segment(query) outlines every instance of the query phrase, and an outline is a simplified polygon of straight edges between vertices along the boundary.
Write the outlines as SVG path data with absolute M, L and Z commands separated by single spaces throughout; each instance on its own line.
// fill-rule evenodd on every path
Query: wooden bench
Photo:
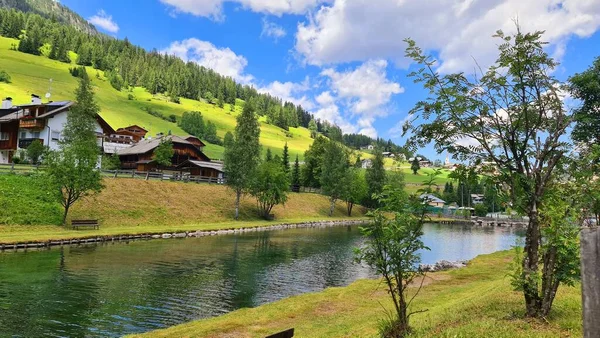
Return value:
M 100 228 L 99 227 L 99 221 L 97 220 L 71 220 L 71 225 L 73 229 L 77 229 L 82 227 L 86 227 L 96 229 Z

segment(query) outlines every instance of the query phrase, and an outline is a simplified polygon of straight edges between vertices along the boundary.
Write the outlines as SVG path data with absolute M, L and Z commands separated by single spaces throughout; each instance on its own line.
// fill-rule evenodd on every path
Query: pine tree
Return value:
M 270 148 L 267 148 L 266 152 L 265 159 L 266 162 L 270 162 L 274 160 L 273 159 L 272 153 Z
M 289 174 L 290 170 L 289 154 L 289 150 L 287 142 L 286 142 L 283 149 L 282 159 L 282 163 L 284 170 L 286 174 Z
M 384 165 L 384 158 L 381 149 L 377 148 L 375 151 L 375 156 L 372 160 L 371 167 L 366 170 L 366 178 L 368 189 L 368 195 L 367 199 L 370 207 L 377 207 L 377 197 L 373 197 L 380 194 L 383 190 L 385 184 L 386 176 Z
M 291 182 L 293 186 L 298 187 L 300 186 L 300 168 L 298 155 L 296 155 L 296 158 L 294 163 L 294 167 L 292 173 L 292 177 Z

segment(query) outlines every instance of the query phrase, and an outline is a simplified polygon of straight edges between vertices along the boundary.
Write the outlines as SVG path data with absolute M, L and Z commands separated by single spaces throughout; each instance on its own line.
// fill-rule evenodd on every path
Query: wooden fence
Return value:
M 581 265 L 582 287 L 583 321 L 584 338 L 600 337 L 600 228 L 584 228 L 581 232 Z

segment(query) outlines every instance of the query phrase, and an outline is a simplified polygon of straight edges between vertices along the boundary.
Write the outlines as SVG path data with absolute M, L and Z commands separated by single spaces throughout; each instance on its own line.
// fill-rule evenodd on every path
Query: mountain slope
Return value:
M 223 109 L 205 102 L 181 98 L 181 104 L 172 103 L 160 95 L 152 95 L 143 88 L 137 87 L 130 92 L 115 90 L 105 78 L 103 72 L 88 67 L 87 70 L 95 87 L 97 100 L 101 108 L 101 114 L 112 127 L 117 128 L 133 124 L 137 124 L 149 129 L 151 135 L 161 132 L 166 133 L 170 131 L 177 135 L 188 135 L 175 124 L 148 114 L 144 109 L 160 112 L 165 116 L 173 115 L 180 116 L 186 111 L 201 111 L 205 119 L 216 123 L 218 136 L 223 137 L 227 131 L 233 131 L 236 123 L 235 116 L 241 112 L 241 105 L 236 105 L 235 112 L 231 112 L 228 103 Z M 77 86 L 77 79 L 71 76 L 68 69 L 76 64 L 67 64 L 52 60 L 44 56 L 36 56 L 10 50 L 11 44 L 18 44 L 18 40 L 0 37 L 0 69 L 8 72 L 11 77 L 11 83 L 0 83 L 0 97 L 11 96 L 15 104 L 29 102 L 32 93 L 42 96 L 50 89 L 53 101 L 74 99 L 74 91 Z M 290 132 L 266 123 L 265 117 L 261 117 L 261 142 L 263 149 L 270 148 L 276 154 L 280 154 L 286 141 L 288 142 L 292 161 L 297 153 L 301 158 L 312 142 L 309 131 L 305 128 L 290 128 Z M 208 156 L 215 159 L 222 158 L 223 148 L 216 145 L 207 145 L 206 152 Z M 76 55 L 72 52 L 71 59 L 75 61 Z M 135 99 L 128 100 L 130 93 Z M 50 84 L 49 79 L 54 80 Z
M 87 33 L 97 34 L 98 33 L 95 27 L 79 15 L 57 1 L 53 0 L 0 0 L 0 8 L 12 8 L 21 11 L 34 13 L 47 18 L 54 18 L 58 21 L 75 27 Z

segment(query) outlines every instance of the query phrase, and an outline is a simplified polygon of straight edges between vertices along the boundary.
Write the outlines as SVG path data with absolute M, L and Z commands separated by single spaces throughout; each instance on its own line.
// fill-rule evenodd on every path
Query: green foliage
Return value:
M 74 77 L 81 78 L 86 74 L 86 70 L 85 67 L 84 67 L 78 66 L 80 67 L 70 67 L 69 69 L 69 73 Z
M 302 182 L 305 187 L 310 187 L 317 188 L 321 187 L 321 180 L 322 166 L 324 159 L 325 148 L 329 141 L 323 137 L 317 137 L 309 148 L 305 153 L 304 159 L 305 163 L 302 169 Z
M 308 125 L 308 128 L 310 132 L 311 136 L 311 138 L 316 138 L 317 136 L 318 130 L 317 125 L 314 119 L 311 119 Z
M 103 156 L 101 166 L 102 164 L 102 169 L 107 170 L 117 170 L 121 168 L 121 164 L 120 159 L 117 153 L 115 153 L 111 155 L 105 155 Z
M 408 197 L 402 188 L 398 188 L 387 184 L 379 197 L 379 204 L 384 207 L 372 213 L 373 219 L 370 223 L 360 228 L 367 241 L 361 248 L 356 249 L 356 257 L 359 262 L 363 262 L 374 268 L 377 274 L 382 276 L 388 292 L 394 305 L 395 315 L 390 317 L 388 325 L 383 325 L 382 337 L 403 337 L 410 332 L 409 320 L 412 315 L 423 310 L 412 311 L 412 302 L 420 291 L 421 287 L 410 297 L 407 292 L 408 287 L 425 274 L 419 269 L 420 257 L 420 252 L 429 248 L 425 246 L 421 238 L 423 234 L 422 226 L 426 220 L 427 204 L 417 199 L 412 199 Z M 430 191 L 435 176 L 432 176 L 426 187 Z M 395 215 L 392 219 L 385 216 L 391 212 Z
M 377 148 L 374 154 L 375 156 L 372 160 L 371 167 L 366 170 L 366 176 L 365 176 L 368 188 L 368 195 L 365 201 L 365 204 L 370 207 L 376 207 L 378 203 L 376 195 L 377 196 L 382 193 L 385 184 L 386 176 L 384 165 L 384 158 L 381 150 Z
M 420 169 L 420 163 L 416 155 L 411 163 L 411 169 L 414 175 L 416 175 Z
M 163 137 L 160 142 L 158 146 L 154 151 L 153 156 L 153 160 L 155 160 L 158 165 L 162 166 L 167 167 L 172 165 L 172 159 L 174 155 L 173 143 L 169 138 Z
M 94 95 L 89 78 L 85 72 L 75 93 L 78 102 L 71 109 L 67 117 L 67 121 L 64 127 L 59 150 L 50 152 L 45 158 L 46 171 L 51 183 L 58 192 L 59 200 L 64 209 L 62 223 L 66 223 L 69 208 L 80 199 L 91 194 L 99 192 L 102 188 L 100 173 L 96 170 L 99 154 L 95 131 L 96 116 L 100 110 L 94 99 Z
M 269 147 L 266 151 L 265 157 L 265 161 L 268 162 L 272 162 L 273 160 L 273 156 L 270 148 Z
M 591 144 L 600 144 L 600 97 L 598 94 L 600 91 L 600 57 L 597 57 L 590 68 L 569 78 L 569 84 L 571 94 L 575 99 L 579 99 L 582 103 L 575 111 L 574 116 L 575 124 L 572 132 L 572 136 L 575 141 L 583 142 Z
M 480 217 L 484 217 L 487 215 L 488 209 L 486 205 L 481 203 L 479 204 L 475 204 L 474 207 L 475 210 L 474 211 L 476 216 Z
M 557 64 L 545 51 L 541 32 L 523 33 L 517 25 L 517 33 L 509 37 L 499 30 L 494 37 L 499 38 L 497 61 L 485 73 L 475 77 L 469 77 L 462 73 L 443 75 L 436 73 L 434 58 L 424 54 L 414 41 L 407 39 L 408 47 L 405 54 L 423 67 L 410 74 L 418 83 L 422 83 L 429 92 L 428 99 L 420 102 L 410 112 L 417 119 L 422 118 L 426 121 L 418 126 L 410 126 L 406 129 L 413 134 L 408 143 L 413 149 L 433 142 L 438 153 L 449 152 L 454 154 L 457 158 L 477 162 L 484 160 L 493 162 L 497 168 L 501 183 L 510 188 L 511 203 L 518 212 L 529 216 L 522 265 L 523 292 L 528 317 L 546 317 L 550 311 L 555 294 L 552 290 L 555 285 L 547 282 L 555 279 L 556 269 L 540 268 L 539 254 L 544 250 L 543 243 L 553 243 L 541 229 L 546 225 L 540 215 L 544 213 L 539 201 L 546 200 L 549 188 L 558 180 L 557 168 L 563 166 L 565 155 L 571 147 L 565 139 L 572 117 L 563 104 L 560 91 L 564 86 L 551 74 Z M 455 141 L 464 138 L 471 140 L 467 145 Z M 468 191 L 470 186 L 470 174 L 465 181 Z
M 352 216 L 352 210 L 354 205 L 362 202 L 366 198 L 368 193 L 368 189 L 364 174 L 359 169 L 352 167 L 347 169 L 344 181 L 345 187 L 342 198 L 346 203 L 348 216 Z
M 348 169 L 348 158 L 341 145 L 336 142 L 330 141 L 325 146 L 321 175 L 320 179 L 322 191 L 324 194 L 329 196 L 331 204 L 329 215 L 332 216 L 335 206 L 335 202 L 339 199 L 343 197 L 346 190 L 346 172 Z
M 250 187 L 260 160 L 260 146 L 259 142 L 260 130 L 258 120 L 255 114 L 254 107 L 249 101 L 244 106 L 242 113 L 237 118 L 237 124 L 235 130 L 235 136 L 229 133 L 225 136 L 224 170 L 227 180 L 227 184 L 236 194 L 236 203 L 235 218 L 239 218 L 239 201 L 242 193 L 246 192 Z
M 286 142 L 283 149 L 282 158 L 282 165 L 284 170 L 286 174 L 289 174 L 290 170 L 289 151 L 288 145 L 287 142 Z
M 40 159 L 45 151 L 45 148 L 42 143 L 39 139 L 36 139 L 28 146 L 26 152 L 27 152 L 27 156 L 31 162 L 31 163 L 35 165 L 38 164 Z
M 250 192 L 257 200 L 258 209 L 261 216 L 266 219 L 270 219 L 271 212 L 274 206 L 281 204 L 285 204 L 287 200 L 287 195 L 289 188 L 289 181 L 287 175 L 280 164 L 275 161 L 265 161 L 258 166 L 258 167 L 250 185 Z
M 176 118 L 177 117 L 173 115 L 169 116 L 165 116 L 162 112 L 154 110 L 153 109 L 149 107 L 143 106 L 141 109 L 145 111 L 147 113 L 155 117 L 157 117 L 163 120 L 168 122 L 175 123 L 177 122 Z
M 295 160 L 291 178 L 291 184 L 294 186 L 299 187 L 301 183 L 300 178 L 301 180 L 300 173 L 301 175 L 300 168 L 300 167 L 298 155 L 296 155 L 296 159 Z
M 107 77 L 112 87 L 118 91 L 121 91 L 124 85 L 124 81 L 120 74 L 116 71 L 109 71 L 104 73 Z
M 11 83 L 11 76 L 4 70 L 0 70 L 0 82 L 9 83 Z

